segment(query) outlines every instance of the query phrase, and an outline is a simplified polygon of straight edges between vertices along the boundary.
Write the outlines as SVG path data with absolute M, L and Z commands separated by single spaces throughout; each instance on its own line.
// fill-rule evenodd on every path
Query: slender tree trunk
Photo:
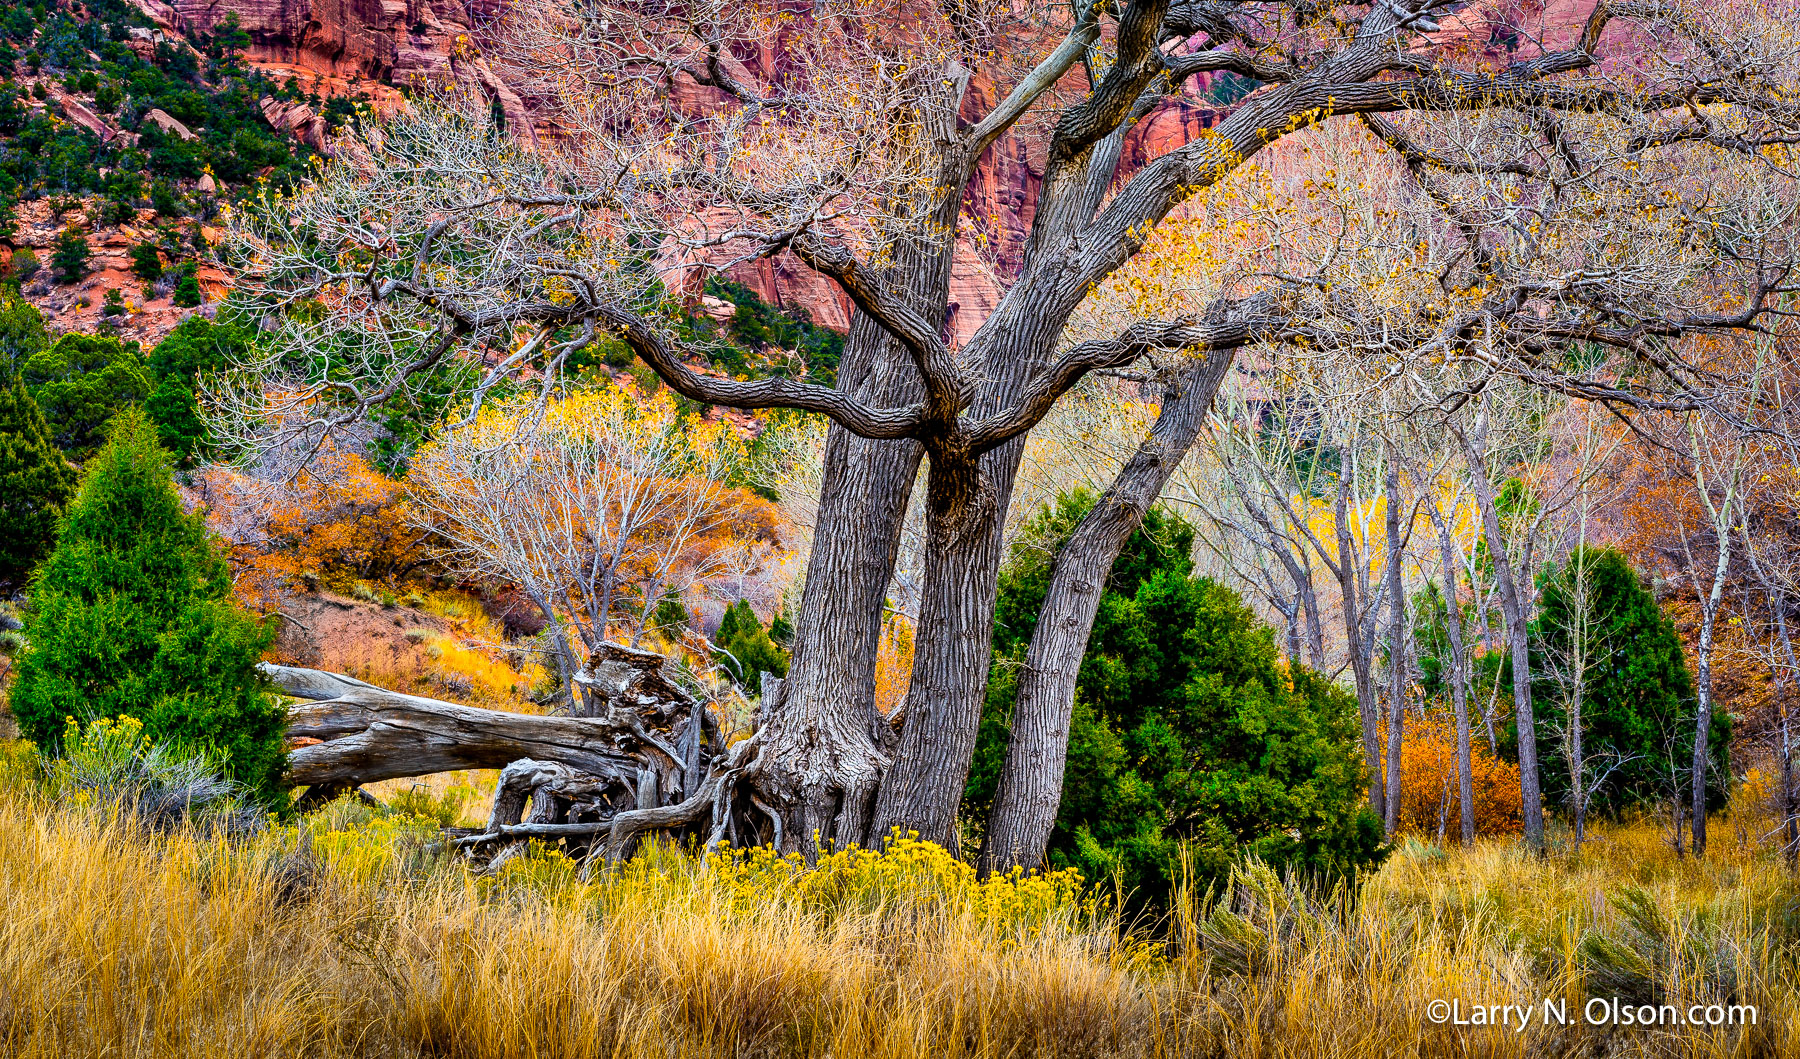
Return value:
M 1690 780 L 1692 801 L 1692 850 L 1697 859 L 1705 854 L 1707 817 L 1706 796 L 1710 725 L 1713 695 L 1711 659 L 1717 613 L 1726 573 L 1729 553 L 1728 536 L 1721 533 L 1717 570 L 1710 595 L 1703 603 L 1702 621 L 1697 651 L 1696 674 L 1696 727 Z
M 1473 846 L 1475 829 L 1472 786 L 1471 735 L 1468 702 L 1469 687 L 1465 671 L 1465 655 L 1457 579 L 1458 565 L 1448 523 L 1434 503 L 1428 503 L 1427 507 L 1438 535 L 1440 560 L 1444 573 L 1445 624 L 1450 648 L 1449 670 L 1456 727 L 1456 763 L 1462 839 L 1465 846 Z
M 1008 743 L 980 857 L 980 867 L 985 873 L 1041 865 L 1060 802 L 1076 681 L 1109 570 L 1132 533 L 1136 531 L 1197 436 L 1232 357 L 1229 351 L 1216 351 L 1190 365 L 1164 394 L 1160 414 L 1150 433 L 1058 553 L 1019 680 Z
M 1533 712 L 1529 658 L 1529 641 L 1525 603 L 1515 579 L 1481 448 L 1486 423 L 1476 428 L 1474 440 L 1458 430 L 1471 473 L 1470 478 L 1482 517 L 1510 649 L 1525 837 L 1529 846 L 1541 853 L 1545 843 L 1535 722 Z
M 1379 818 L 1387 818 L 1380 735 L 1380 716 L 1374 693 L 1371 669 L 1359 618 L 1359 599 L 1355 569 L 1357 550 L 1350 530 L 1348 510 L 1349 467 L 1347 458 L 1339 475 L 1334 510 L 1338 555 L 1334 570 L 1340 585 L 1344 628 L 1361 718 L 1365 759 L 1369 772 L 1369 804 Z
M 1385 824 L 1388 835 L 1397 833 L 1401 806 L 1404 703 L 1406 686 L 1406 626 L 1407 618 L 1402 577 L 1403 545 L 1399 522 L 1400 496 L 1398 466 L 1390 444 L 1385 481 L 1386 502 L 1385 527 L 1387 538 L 1386 576 L 1389 596 L 1390 632 Z

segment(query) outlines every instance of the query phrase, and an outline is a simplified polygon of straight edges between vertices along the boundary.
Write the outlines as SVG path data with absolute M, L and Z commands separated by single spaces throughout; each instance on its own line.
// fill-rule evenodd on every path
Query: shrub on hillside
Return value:
M 727 608 L 714 641 L 716 661 L 737 684 L 755 691 L 762 672 L 769 672 L 780 678 L 786 675 L 789 662 L 787 653 L 775 645 L 746 600 L 740 600 Z
M 22 365 L 22 376 L 42 411 L 54 444 L 73 460 L 84 461 L 102 444 L 104 424 L 120 411 L 144 399 L 150 391 L 150 378 L 136 344 L 109 337 L 71 333 L 62 336 L 49 348 L 28 357 Z
M 65 229 L 58 237 L 52 257 L 52 267 L 56 274 L 58 282 L 66 285 L 75 283 L 86 276 L 88 272 L 89 249 L 85 234 L 73 229 Z
M 24 734 L 41 745 L 53 745 L 70 717 L 84 725 L 100 718 L 130 716 L 140 719 L 149 738 L 217 752 L 231 777 L 268 796 L 276 795 L 284 761 L 285 710 L 255 666 L 273 631 L 232 602 L 227 564 L 197 514 L 186 513 L 173 484 L 170 462 L 143 413 L 133 410 L 116 420 L 108 443 L 91 462 L 65 518 L 58 543 L 32 585 L 25 627 L 29 646 L 20 659 L 10 704 Z
M 44 420 L 23 382 L 15 378 L 10 387 L 0 390 L 0 528 L 0 586 L 22 586 L 30 572 L 49 553 L 55 540 L 57 523 L 75 490 L 75 475 L 60 453 L 51 445 Z

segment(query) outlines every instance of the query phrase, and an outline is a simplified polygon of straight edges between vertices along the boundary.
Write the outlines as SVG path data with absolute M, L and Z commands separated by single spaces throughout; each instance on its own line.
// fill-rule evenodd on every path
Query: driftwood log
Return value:
M 651 830 L 688 831 L 714 845 L 721 841 L 764 840 L 753 798 L 736 798 L 733 788 L 756 752 L 754 736 L 728 748 L 712 711 L 667 678 L 663 656 L 607 643 L 575 677 L 585 716 L 549 717 L 484 709 L 389 691 L 345 675 L 264 663 L 263 669 L 281 692 L 299 701 L 289 707 L 289 784 L 308 788 L 300 804 L 311 807 L 368 782 L 457 770 L 498 768 L 502 770 L 485 830 L 458 840 L 458 845 L 473 852 L 493 849 L 497 863 L 534 838 L 566 843 L 572 853 L 606 852 L 615 858 L 626 854 L 641 834 Z

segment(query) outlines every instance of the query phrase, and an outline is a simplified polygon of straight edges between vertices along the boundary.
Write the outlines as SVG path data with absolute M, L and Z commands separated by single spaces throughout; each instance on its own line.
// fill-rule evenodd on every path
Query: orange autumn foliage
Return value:
M 1405 717 L 1401 783 L 1402 801 L 1398 824 L 1401 831 L 1436 837 L 1441 824 L 1446 840 L 1453 841 L 1460 833 L 1459 801 L 1456 766 L 1455 727 L 1446 715 L 1436 714 L 1426 721 L 1411 713 Z M 1471 739 L 1471 771 L 1476 833 L 1486 835 L 1514 834 L 1522 830 L 1523 818 L 1518 765 L 1497 758 L 1479 735 Z
M 411 516 L 405 485 L 373 469 L 360 455 L 327 449 L 288 484 L 277 486 L 251 481 L 220 467 L 206 472 L 202 485 L 211 523 L 232 542 L 231 561 L 241 595 L 259 600 L 293 585 L 346 589 L 359 580 L 396 585 L 431 563 L 426 534 Z

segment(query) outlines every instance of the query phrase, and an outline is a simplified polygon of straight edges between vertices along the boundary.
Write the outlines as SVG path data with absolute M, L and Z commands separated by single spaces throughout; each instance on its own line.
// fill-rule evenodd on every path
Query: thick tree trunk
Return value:
M 1233 355 L 1220 350 L 1193 362 L 1166 391 L 1156 425 L 1059 552 L 1018 683 L 1009 739 L 980 858 L 980 868 L 986 872 L 1041 866 L 1060 801 L 1076 680 L 1110 568 L 1128 539 L 1135 532 L 1196 438 Z
M 1526 606 L 1516 581 L 1480 445 L 1459 432 L 1471 473 L 1471 483 L 1482 517 L 1510 650 L 1525 838 L 1529 846 L 1541 852 L 1545 843 L 1536 734 L 1532 703 Z
M 882 613 L 923 448 L 916 441 L 869 441 L 833 424 L 828 433 L 819 506 L 796 625 L 794 651 L 780 706 L 766 702 L 761 720 L 764 745 L 752 777 L 768 803 L 783 815 L 784 851 L 815 852 L 815 839 L 840 845 L 868 842 L 871 804 L 886 768 L 874 695 Z M 878 407 L 901 405 L 916 399 L 920 389 L 918 373 L 904 348 L 868 316 L 856 314 L 847 343 L 840 385 Z M 942 319 L 946 311 L 953 243 L 920 238 L 896 247 L 897 275 L 908 277 L 908 303 L 929 319 Z
M 951 461 L 934 462 L 928 483 L 927 538 L 928 557 L 903 726 L 891 769 L 880 789 L 871 837 L 878 840 L 897 828 L 958 853 L 957 814 L 973 755 L 989 663 L 1004 502 L 987 479 L 984 465 L 1002 461 L 1009 486 L 1023 438 L 997 450 L 998 460 L 971 461 L 956 467 Z

